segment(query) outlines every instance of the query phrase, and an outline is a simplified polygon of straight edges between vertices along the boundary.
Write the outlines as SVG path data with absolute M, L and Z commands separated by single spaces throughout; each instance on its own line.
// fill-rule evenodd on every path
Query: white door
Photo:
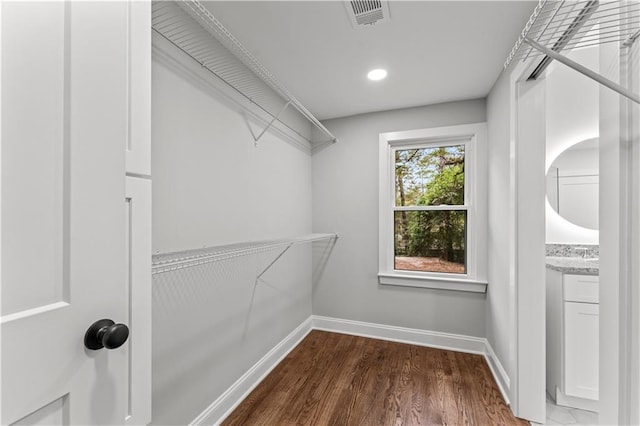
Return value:
M 125 148 L 129 130 L 130 32 L 130 4 L 123 2 L 1 2 L 2 67 L 1 238 L 2 269 L 1 318 L 1 418 L 2 424 L 123 424 L 132 422 L 132 406 L 146 389 L 133 390 L 132 377 L 138 375 L 132 363 L 132 352 L 142 333 L 134 326 L 126 343 L 115 349 L 88 350 L 84 344 L 85 333 L 94 320 L 107 319 L 130 325 L 134 309 L 131 299 L 131 231 L 126 208 L 132 197 L 125 192 Z M 150 421 L 144 416 L 136 418 L 141 424 Z

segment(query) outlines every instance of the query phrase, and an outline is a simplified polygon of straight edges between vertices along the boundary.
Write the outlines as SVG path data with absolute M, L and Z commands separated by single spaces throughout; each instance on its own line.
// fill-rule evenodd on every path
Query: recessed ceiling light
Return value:
M 383 69 L 375 69 L 370 71 L 367 75 L 367 77 L 371 80 L 375 81 L 384 79 L 387 75 L 387 71 Z

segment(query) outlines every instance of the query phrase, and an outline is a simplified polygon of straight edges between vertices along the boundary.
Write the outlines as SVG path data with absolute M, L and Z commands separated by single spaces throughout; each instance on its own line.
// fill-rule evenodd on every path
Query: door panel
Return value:
M 3 252 L 2 283 L 2 314 L 8 315 L 66 300 L 67 244 L 68 227 L 65 218 L 69 189 L 64 179 L 64 167 L 68 149 L 65 122 L 69 117 L 65 106 L 69 87 L 64 77 L 69 68 L 65 56 L 65 41 L 69 23 L 65 16 L 65 4 L 52 2 L 41 6 L 41 13 L 30 13 L 29 9 L 12 3 L 4 4 L 2 53 L 3 59 L 2 79 L 3 114 L 2 181 L 8 184 L 2 186 L 3 244 L 12 248 Z M 38 67 L 30 66 L 30 61 L 37 57 L 40 63 Z M 13 42 L 18 36 L 22 43 Z
M 96 320 L 107 317 L 119 323 L 128 321 L 127 268 L 123 244 L 126 239 L 126 219 L 122 213 L 122 203 L 125 198 L 125 150 L 127 131 L 127 59 L 128 15 L 126 2 L 2 2 L 2 26 L 2 355 L 2 423 L 124 424 L 126 417 L 129 356 L 126 347 L 93 351 L 84 348 L 83 339 L 86 330 Z

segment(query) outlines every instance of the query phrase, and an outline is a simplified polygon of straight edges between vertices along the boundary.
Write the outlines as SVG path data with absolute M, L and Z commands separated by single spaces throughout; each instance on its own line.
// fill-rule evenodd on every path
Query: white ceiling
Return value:
M 320 120 L 369 112 L 485 97 L 502 71 L 503 63 L 538 1 L 393 1 L 389 3 L 391 21 L 359 30 L 352 29 L 343 1 L 209 1 L 206 6 L 272 73 L 281 83 Z M 389 74 L 385 80 L 374 82 L 367 80 L 366 73 L 373 68 L 386 68 Z

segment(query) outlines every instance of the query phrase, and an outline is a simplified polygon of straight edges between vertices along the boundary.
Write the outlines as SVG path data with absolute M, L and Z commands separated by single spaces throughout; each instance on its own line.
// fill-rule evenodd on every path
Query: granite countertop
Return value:
M 593 258 L 571 257 L 548 256 L 546 258 L 546 264 L 547 268 L 568 274 L 589 275 L 599 275 L 599 258 Z

